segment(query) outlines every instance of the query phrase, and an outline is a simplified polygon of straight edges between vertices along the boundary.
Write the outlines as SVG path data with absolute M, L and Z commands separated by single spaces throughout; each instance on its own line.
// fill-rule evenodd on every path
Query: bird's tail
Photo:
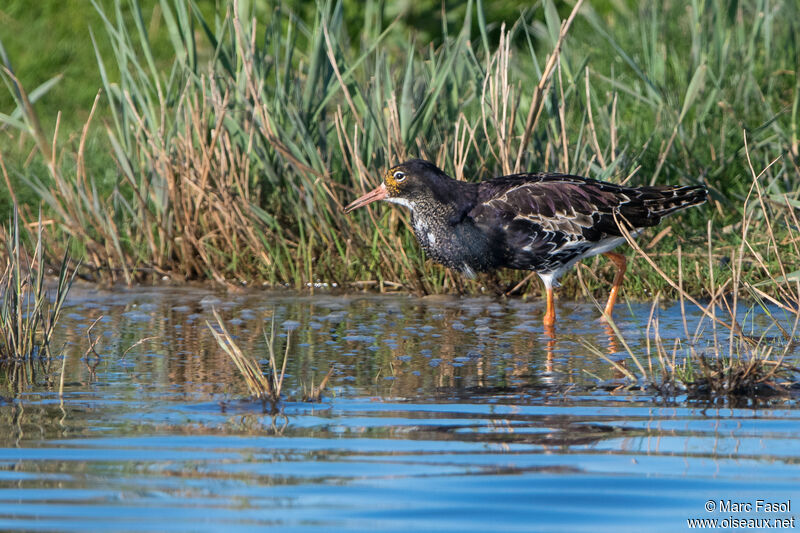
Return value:
M 706 188 L 702 186 L 665 186 L 663 187 L 650 187 L 646 188 L 645 197 L 643 202 L 652 216 L 660 218 L 668 215 L 674 212 L 688 207 L 704 203 L 707 199 L 708 193 Z

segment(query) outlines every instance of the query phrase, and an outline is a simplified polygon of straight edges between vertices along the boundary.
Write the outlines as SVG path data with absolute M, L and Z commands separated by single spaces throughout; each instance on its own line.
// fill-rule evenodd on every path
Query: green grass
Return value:
M 293 12 L 286 4 L 221 2 L 217 9 L 189 2 L 164 0 L 157 3 L 103 2 L 86 18 L 96 43 L 74 53 L 97 62 L 71 103 L 80 111 L 64 121 L 52 154 L 54 119 L 48 92 L 33 107 L 24 105 L 7 73 L 6 115 L 18 107 L 17 122 L 6 121 L 3 150 L 13 191 L 29 205 L 42 201 L 65 235 L 72 236 L 97 276 L 129 282 L 164 275 L 181 279 L 212 279 L 224 284 L 264 282 L 302 288 L 318 280 L 341 284 L 364 281 L 421 292 L 479 291 L 482 284 L 505 291 L 525 275 L 509 271 L 470 282 L 424 260 L 408 228 L 406 213 L 382 205 L 345 217 L 340 207 L 377 183 L 384 168 L 412 156 L 430 159 L 456 177 L 473 180 L 523 170 L 564 171 L 633 184 L 663 183 L 706 184 L 712 192 L 709 204 L 663 222 L 673 230 L 648 252 L 668 275 L 677 278 L 677 246 L 689 261 L 683 288 L 693 295 L 705 295 L 710 268 L 718 281 L 734 276 L 729 258 L 741 247 L 745 199 L 752 184 L 744 139 L 754 168 L 766 169 L 759 180 L 770 209 L 756 211 L 752 222 L 763 230 L 769 216 L 777 219 L 775 244 L 750 238 L 776 279 L 780 255 L 786 264 L 800 263 L 791 232 L 800 189 L 797 130 L 800 9 L 791 1 L 732 3 L 726 1 L 649 3 L 641 8 L 621 3 L 583 6 L 566 37 L 551 78 L 541 76 L 572 6 L 545 1 L 512 13 L 471 1 L 446 13 L 438 31 L 406 14 L 395 22 L 383 2 L 327 3 Z M 629 295 L 678 294 L 644 261 L 634 261 L 625 286 Z M 606 265 L 599 258 L 578 276 L 566 276 L 561 296 L 607 291 Z M 704 255 L 709 217 L 717 261 L 695 267 L 690 258 Z M 38 147 L 31 162 L 7 148 L 8 144 Z M 531 112 L 535 86 L 543 86 L 539 115 Z M 93 116 L 85 97 L 104 88 Z M 29 93 L 48 76 L 26 79 L 16 70 Z M 754 284 L 764 279 L 763 270 L 753 269 L 742 276 Z M 86 128 L 69 120 L 93 117 Z M 645 246 L 658 230 L 639 239 Z

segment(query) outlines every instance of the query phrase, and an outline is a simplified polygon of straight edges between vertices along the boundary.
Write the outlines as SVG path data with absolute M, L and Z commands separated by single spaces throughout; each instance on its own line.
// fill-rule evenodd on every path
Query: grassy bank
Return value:
M 744 265 L 765 266 L 775 280 L 785 274 L 778 263 L 800 265 L 794 236 L 800 186 L 797 133 L 800 9 L 791 1 L 742 3 L 669 1 L 640 7 L 583 5 L 563 33 L 572 6 L 542 2 L 498 23 L 480 2 L 469 2 L 457 27 L 448 15 L 437 38 L 389 18 L 382 2 L 366 2 L 357 13 L 350 3 L 328 3 L 297 13 L 278 5 L 223 1 L 217 10 L 190 2 L 165 0 L 145 9 L 135 1 L 95 5 L 99 21 L 92 22 L 94 48 L 80 51 L 95 56 L 103 92 L 85 113 L 86 123 L 72 132 L 58 131 L 59 117 L 42 117 L 8 71 L 3 74 L 17 113 L 5 109 L 2 155 L 27 142 L 36 147 L 31 158 L 7 157 L 9 196 L 44 204 L 56 227 L 79 247 L 89 274 L 105 280 L 131 282 L 153 278 L 212 279 L 224 284 L 264 283 L 302 288 L 317 281 L 433 292 L 508 290 L 525 276 L 511 271 L 469 281 L 425 261 L 414 240 L 403 212 L 380 205 L 345 218 L 340 207 L 378 183 L 385 167 L 413 156 L 431 159 L 455 177 L 474 180 L 519 170 L 564 171 L 633 184 L 667 183 L 706 184 L 712 192 L 708 206 L 670 219 L 639 242 L 664 272 L 677 279 L 679 256 L 684 263 L 683 288 L 695 296 L 710 296 L 709 277 L 721 285 L 736 275 L 730 260 L 742 246 L 743 225 L 748 220 L 751 244 Z M 564 280 L 563 296 L 606 290 L 611 268 L 598 258 Z M 678 294 L 645 260 L 634 260 L 625 286 L 629 295 Z M 765 209 L 746 212 L 752 165 L 759 170 Z M 765 279 L 763 268 L 742 268 L 741 278 L 752 285 Z M 61 253 L 63 239 L 48 242 L 53 253 Z M 709 234 L 714 247 L 707 263 L 706 239 Z M 766 231 L 770 219 L 775 237 L 773 246 Z M 535 282 L 520 291 L 538 294 Z M 780 284 L 764 289 L 775 294 Z

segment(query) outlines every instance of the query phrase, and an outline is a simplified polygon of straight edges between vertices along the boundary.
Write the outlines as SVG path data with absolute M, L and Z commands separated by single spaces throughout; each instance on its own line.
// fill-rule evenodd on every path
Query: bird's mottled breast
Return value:
M 420 245 L 430 259 L 447 267 L 469 274 L 476 272 L 483 272 L 496 268 L 499 263 L 498 250 L 493 250 L 490 237 L 474 226 L 470 220 L 450 225 L 446 219 L 442 220 L 418 216 L 412 213 L 411 224 L 415 235 Z

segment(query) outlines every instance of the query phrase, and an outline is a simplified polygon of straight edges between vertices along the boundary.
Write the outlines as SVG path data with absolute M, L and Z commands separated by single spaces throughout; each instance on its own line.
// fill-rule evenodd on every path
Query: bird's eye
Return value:
M 406 175 L 404 172 L 400 171 L 396 171 L 395 173 L 394 171 L 393 178 L 394 178 L 396 182 L 401 182 L 406 179 Z

